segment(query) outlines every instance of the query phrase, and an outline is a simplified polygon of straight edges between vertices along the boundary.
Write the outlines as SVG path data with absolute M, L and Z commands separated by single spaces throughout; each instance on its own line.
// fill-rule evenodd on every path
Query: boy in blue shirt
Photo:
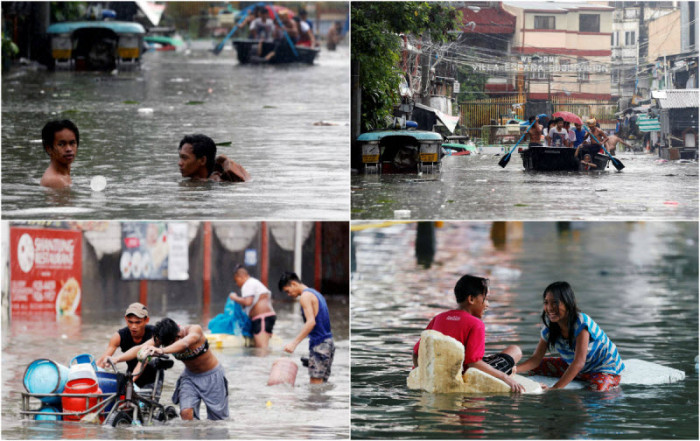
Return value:
M 299 298 L 302 311 L 302 317 L 305 323 L 301 330 L 294 340 L 284 346 L 284 350 L 289 353 L 293 353 L 297 346 L 308 336 L 309 340 L 309 354 L 308 365 L 311 383 L 314 384 L 326 382 L 330 376 L 335 350 L 331 329 L 329 313 L 325 298 L 317 291 L 304 285 L 295 273 L 284 272 L 278 284 L 279 289 L 292 298 Z

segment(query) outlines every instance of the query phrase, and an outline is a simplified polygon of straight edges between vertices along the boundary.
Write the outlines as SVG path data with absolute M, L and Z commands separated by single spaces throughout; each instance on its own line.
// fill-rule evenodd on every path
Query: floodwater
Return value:
M 411 210 L 410 219 L 501 220 L 537 220 L 556 219 L 579 220 L 663 220 L 667 219 L 698 220 L 698 163 L 683 161 L 660 162 L 656 155 L 627 152 L 616 154 L 626 167 L 619 173 L 611 164 L 607 171 L 592 173 L 564 172 L 529 172 L 524 170 L 520 156 L 515 152 L 505 169 L 497 165 L 502 156 L 488 155 L 454 156 L 444 157 L 442 172 L 438 174 L 408 175 L 352 175 L 352 219 L 394 219 L 396 210 Z
M 142 219 L 165 218 L 192 219 L 346 219 L 349 208 L 349 87 L 349 49 L 346 44 L 333 53 L 323 49 L 313 66 L 296 64 L 283 66 L 239 65 L 230 44 L 218 57 L 207 50 L 212 44 L 203 42 L 189 52 L 147 52 L 141 71 L 116 73 L 72 72 L 49 72 L 21 66 L 2 76 L 2 212 L 5 219 L 58 218 L 83 219 Z M 217 143 L 232 143 L 217 150 L 243 165 L 253 178 L 249 183 L 193 183 L 180 177 L 177 148 L 184 134 L 205 133 Z M 41 144 L 41 129 L 48 120 L 68 118 L 76 123 L 81 135 L 79 151 L 72 170 L 73 186 L 67 191 L 46 190 L 38 183 L 49 162 Z M 106 176 L 107 186 L 103 192 L 92 192 L 89 181 L 97 175 Z M 313 125 L 322 121 L 332 125 Z
M 281 347 L 295 336 L 302 326 L 300 314 L 291 303 L 275 302 L 278 318 L 274 331 L 282 340 L 267 351 L 251 348 L 227 349 L 212 349 L 225 370 L 229 385 L 229 419 L 222 421 L 183 421 L 179 418 L 167 422 L 165 426 L 132 427 L 123 429 L 71 422 L 40 422 L 20 419 L 22 380 L 27 365 L 36 358 L 49 358 L 66 365 L 74 355 L 87 352 L 99 357 L 105 350 L 110 336 L 125 323 L 118 312 L 83 317 L 82 321 L 51 323 L 4 322 L 2 350 L 2 439 L 347 439 L 349 435 L 349 331 L 347 298 L 327 297 L 337 351 L 328 384 L 309 386 L 308 370 L 302 367 L 299 358 L 308 355 L 308 339 L 302 342 L 291 357 L 299 366 L 294 388 L 288 385 L 266 386 L 273 361 L 286 356 Z M 170 405 L 176 381 L 184 369 L 184 364 L 176 360 L 174 367 L 166 372 L 161 404 Z M 198 323 L 202 316 L 185 311 L 174 311 L 169 316 L 180 323 Z M 200 415 L 204 418 L 206 412 L 203 404 Z M 126 370 L 125 363 L 117 367 Z M 152 323 L 161 318 L 153 316 Z
M 417 266 L 414 256 L 415 224 L 406 224 L 354 232 L 357 268 L 352 281 L 352 438 L 462 439 L 473 438 L 516 439 L 698 439 L 698 376 L 695 358 L 698 353 L 698 223 L 571 223 L 571 230 L 558 233 L 556 223 L 524 223 L 524 239 L 496 247 L 490 239 L 488 223 L 447 223 L 437 231 L 436 263 L 429 269 Z M 620 390 L 602 393 L 579 390 L 557 390 L 538 395 L 492 395 L 432 394 L 406 389 L 406 378 L 412 366 L 411 351 L 421 332 L 435 314 L 454 307 L 453 285 L 465 273 L 486 275 L 491 279 L 490 308 L 485 314 L 487 355 L 513 343 L 519 345 L 527 358 L 533 352 L 539 338 L 542 290 L 551 282 L 564 279 L 573 285 L 579 308 L 594 319 L 617 346 L 622 359 L 639 358 L 685 371 L 685 381 L 651 386 L 623 385 Z

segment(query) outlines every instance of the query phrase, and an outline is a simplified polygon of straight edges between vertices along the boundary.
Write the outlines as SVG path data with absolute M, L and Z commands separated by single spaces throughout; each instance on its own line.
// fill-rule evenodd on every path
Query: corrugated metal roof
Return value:
M 652 96 L 658 100 L 659 107 L 663 109 L 686 108 L 698 108 L 700 104 L 700 89 L 678 89 L 676 90 L 668 90 L 654 91 Z

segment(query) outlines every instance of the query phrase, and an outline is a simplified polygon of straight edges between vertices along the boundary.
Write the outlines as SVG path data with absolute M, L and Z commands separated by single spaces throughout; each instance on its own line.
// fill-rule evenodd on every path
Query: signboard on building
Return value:
M 123 280 L 188 280 L 188 236 L 187 223 L 147 222 L 122 222 L 122 252 L 120 260 L 120 269 Z
M 641 132 L 653 132 L 661 130 L 660 124 L 658 118 L 648 117 L 640 114 L 637 118 L 637 124 Z
M 82 261 L 82 233 L 78 231 L 16 227 L 10 227 L 10 293 L 11 313 L 13 317 L 48 315 L 81 315 Z

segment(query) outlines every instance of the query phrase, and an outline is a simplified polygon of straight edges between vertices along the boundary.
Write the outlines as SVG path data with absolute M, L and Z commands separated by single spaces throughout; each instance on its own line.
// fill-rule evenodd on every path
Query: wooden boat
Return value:
M 56 23 L 48 26 L 47 33 L 50 37 L 52 58 L 50 68 L 60 68 L 74 70 L 107 70 L 140 67 L 145 29 L 139 23 L 119 21 L 77 21 Z
M 279 45 L 273 57 L 268 61 L 264 60 L 266 56 L 275 49 L 275 43 L 264 41 L 262 45 L 262 51 L 258 54 L 258 49 L 259 41 L 252 39 L 233 39 L 232 44 L 236 50 L 239 63 L 244 64 L 266 63 L 273 64 L 299 63 L 312 64 L 320 51 L 318 49 L 302 46 L 295 46 L 298 58 L 294 53 L 289 45 L 285 42 Z
M 427 131 L 413 130 L 386 130 L 361 134 L 356 140 L 361 150 L 363 168 L 366 173 L 400 173 L 439 172 L 443 153 L 441 147 L 443 139 L 439 133 Z
M 609 159 L 607 155 L 598 153 L 592 156 L 592 161 L 596 167 L 585 167 L 581 163 L 574 155 L 576 149 L 564 147 L 541 147 L 524 147 L 517 149 L 523 161 L 523 165 L 526 170 L 539 171 L 603 171 L 608 167 Z

